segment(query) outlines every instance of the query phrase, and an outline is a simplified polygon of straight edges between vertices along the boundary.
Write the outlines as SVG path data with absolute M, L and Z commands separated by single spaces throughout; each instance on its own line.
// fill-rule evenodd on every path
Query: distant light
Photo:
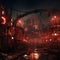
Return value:
M 52 21 L 56 19 L 52 18 Z
M 57 33 L 53 34 L 56 36 L 57 36 Z
M 38 25 L 36 25 L 32 26 L 36 29 L 38 29 Z
M 12 21 L 11 23 L 11 27 L 13 25 Z
M 27 27 L 23 30 L 28 31 L 28 28 Z
M 23 57 L 26 59 L 29 59 L 29 57 L 26 53 Z
M 52 39 L 49 40 L 52 41 Z
M 19 26 L 21 26 L 22 22 L 21 20 L 18 20 L 16 25 Z
M 23 27 L 24 23 L 22 20 L 23 19 L 18 19 L 16 23 L 16 26 L 21 27 Z
M 54 18 L 57 18 L 57 16 L 54 16 Z
M 11 19 L 11 23 L 13 20 L 14 19 Z
M 5 13 L 3 9 L 2 11 L 2 15 L 6 14 Z
M 53 22 L 57 17 L 58 16 L 53 16 L 52 18 Z
M 21 24 L 23 22 L 21 20 L 17 20 L 19 21 L 17 22 Z
M 38 53 L 34 53 L 35 60 L 36 59 L 40 58 L 39 57 L 39 54 Z
M 2 24 L 6 24 L 6 18 L 2 16 L 1 18 L 3 19 Z
M 27 57 L 29 55 L 25 54 L 24 57 Z
M 27 42 L 27 40 L 25 39 L 22 40 L 25 42 Z
M 52 36 L 57 36 L 58 34 L 57 33 L 53 33 Z
M 48 40 L 45 41 L 48 42 Z
M 14 37 L 11 38 L 14 39 Z
M 30 59 L 32 60 L 36 59 L 37 60 L 39 59 L 40 55 L 38 52 L 34 52 L 30 54 Z

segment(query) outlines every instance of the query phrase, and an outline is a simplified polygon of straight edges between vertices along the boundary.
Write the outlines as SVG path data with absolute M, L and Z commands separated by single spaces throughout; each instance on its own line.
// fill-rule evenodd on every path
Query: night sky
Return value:
M 18 10 L 23 9 L 27 10 L 34 9 L 43 8 L 47 8 L 60 9 L 60 1 L 58 0 L 1 0 L 2 4 L 6 5 L 7 7 L 12 8 L 14 7 L 16 9 L 17 7 Z

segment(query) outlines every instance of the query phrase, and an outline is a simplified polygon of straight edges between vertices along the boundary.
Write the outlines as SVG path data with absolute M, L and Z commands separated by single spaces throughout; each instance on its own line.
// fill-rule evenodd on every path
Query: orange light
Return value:
M 6 24 L 6 18 L 2 16 L 1 18 L 3 19 L 2 24 Z

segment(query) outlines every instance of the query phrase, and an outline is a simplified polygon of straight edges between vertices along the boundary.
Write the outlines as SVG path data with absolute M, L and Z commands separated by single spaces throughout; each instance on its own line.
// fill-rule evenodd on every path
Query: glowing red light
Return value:
M 14 37 L 12 37 L 10 38 L 14 39 Z
M 55 20 L 53 17 L 52 20 Z
M 17 22 L 16 26 L 22 26 L 23 28 L 23 24 L 24 24 L 22 20 L 20 19 L 18 19 Z
M 57 36 L 56 32 L 54 35 Z
M 49 40 L 52 41 L 52 39 Z
M 23 30 L 28 31 L 28 28 L 26 28 Z
M 27 40 L 25 39 L 22 40 L 25 42 L 27 42 Z
M 1 18 L 3 19 L 2 24 L 6 24 L 6 18 L 2 16 Z
M 35 60 L 33 59 L 38 60 L 40 55 L 38 54 L 40 53 L 35 52 L 33 53 L 31 53 L 30 56 L 30 60 Z
M 58 34 L 57 33 L 53 33 L 52 36 L 58 36 Z
M 22 21 L 20 20 L 18 20 L 18 23 L 22 23 Z
M 53 15 L 52 20 L 55 20 L 57 17 L 58 16 L 54 16 Z
M 55 15 L 54 18 L 57 18 Z
M 45 41 L 48 42 L 48 40 Z
M 2 14 L 3 16 L 5 13 L 3 9 Z

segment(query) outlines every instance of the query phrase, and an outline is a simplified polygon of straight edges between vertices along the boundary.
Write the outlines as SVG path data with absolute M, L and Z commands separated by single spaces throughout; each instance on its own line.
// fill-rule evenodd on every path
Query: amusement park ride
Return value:
M 11 16 L 5 13 L 4 9 L 2 6 L 0 9 L 0 50 L 1 50 L 0 54 L 7 57 L 7 59 L 13 59 L 21 55 L 24 55 L 24 58 L 29 59 L 30 57 L 30 60 L 38 60 L 40 56 L 40 54 L 44 54 L 45 53 L 49 54 L 51 52 L 55 53 L 60 52 L 59 50 L 60 50 L 59 46 L 60 48 L 60 11 L 54 10 L 43 9 L 39 9 L 28 12 L 25 13 L 25 14 L 18 16 L 16 20 L 12 20 Z M 37 13 L 42 14 L 42 11 L 44 14 L 44 12 L 48 13 L 49 18 L 48 22 L 48 26 L 47 28 L 46 26 L 47 30 L 44 30 L 40 29 L 40 21 L 35 19 L 37 18 L 35 17 L 29 20 L 33 20 L 35 21 L 30 21 L 30 23 L 28 22 L 29 23 L 25 23 L 28 21 L 24 21 L 22 18 L 29 15 L 29 14 L 32 15 L 30 14 L 35 14 Z M 27 54 L 30 56 L 25 55 Z M 27 25 L 24 25 L 25 24 Z M 31 29 L 33 30 L 30 30 Z

